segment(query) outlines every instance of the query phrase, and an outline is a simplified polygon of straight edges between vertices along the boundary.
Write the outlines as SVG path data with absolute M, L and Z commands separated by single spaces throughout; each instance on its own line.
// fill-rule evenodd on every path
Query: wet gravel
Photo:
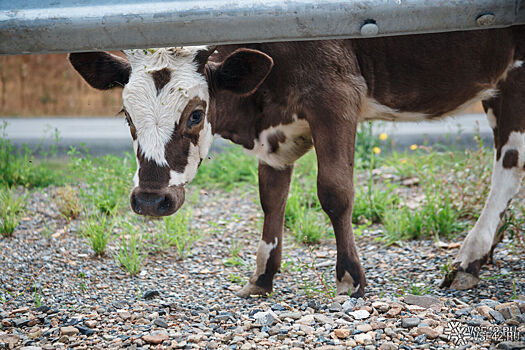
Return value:
M 132 277 L 120 268 L 114 257 L 119 239 L 111 241 L 106 256 L 96 259 L 78 232 L 78 220 L 68 224 L 56 215 L 52 188 L 30 193 L 27 214 L 11 238 L 0 239 L 0 348 L 33 349 L 168 349 L 172 348 L 253 349 L 353 348 L 358 349 L 476 349 L 486 348 L 513 349 L 525 348 L 525 261 L 523 251 L 507 239 L 498 245 L 495 255 L 495 264 L 484 267 L 478 288 L 468 291 L 442 290 L 438 288 L 442 278 L 441 267 L 453 259 L 459 247 L 456 242 L 412 241 L 386 247 L 377 239 L 381 236 L 380 227 L 372 227 L 356 239 L 368 282 L 365 299 L 355 299 L 344 296 L 332 298 L 326 290 L 334 289 L 335 241 L 330 238 L 313 247 L 296 244 L 289 236 L 285 241 L 281 273 L 276 276 L 273 294 L 267 298 L 242 299 L 235 295 L 252 272 L 262 219 L 255 192 L 200 191 L 197 202 L 193 204 L 193 228 L 201 237 L 184 261 L 173 251 L 148 254 L 140 275 Z M 246 263 L 236 266 L 224 266 L 230 256 L 232 244 L 240 247 L 239 258 Z

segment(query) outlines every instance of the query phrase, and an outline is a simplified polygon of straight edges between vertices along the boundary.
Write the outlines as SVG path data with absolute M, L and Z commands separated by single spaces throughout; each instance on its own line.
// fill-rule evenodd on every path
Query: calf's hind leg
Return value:
M 282 241 L 282 234 L 284 223 L 284 215 L 289 187 L 293 170 L 293 164 L 281 170 L 273 168 L 263 163 L 259 163 L 259 190 L 261 205 L 264 213 L 263 234 L 257 252 L 256 265 L 256 269 L 249 281 L 237 294 L 242 297 L 248 297 L 251 295 L 265 295 L 272 292 L 274 275 L 279 270 L 281 261 Z
M 445 277 L 442 286 L 462 290 L 474 287 L 479 282 L 479 274 L 481 266 L 486 263 L 490 257 L 493 245 L 497 243 L 497 232 L 502 217 L 511 200 L 519 191 L 522 179 L 525 173 L 525 66 L 511 71 L 506 78 L 499 86 L 499 96 L 483 102 L 490 125 L 493 129 L 495 144 L 495 151 L 493 171 L 490 192 L 481 215 L 463 243 L 454 263 L 454 270 L 451 275 Z

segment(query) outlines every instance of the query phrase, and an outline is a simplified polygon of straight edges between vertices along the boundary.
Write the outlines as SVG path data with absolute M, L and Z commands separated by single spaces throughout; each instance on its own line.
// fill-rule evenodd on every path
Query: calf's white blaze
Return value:
M 206 47 L 184 47 L 182 48 L 167 48 L 143 50 L 129 50 L 125 53 L 132 67 L 132 72 L 128 83 L 123 89 L 123 104 L 130 116 L 136 129 L 137 139 L 134 143 L 136 153 L 139 145 L 144 158 L 153 161 L 160 166 L 168 166 L 165 153 L 166 146 L 169 142 L 176 127 L 180 121 L 182 113 L 189 101 L 196 97 L 206 102 L 209 107 L 208 85 L 203 75 L 197 71 L 197 64 L 194 60 L 197 52 Z M 207 109 L 204 122 L 197 145 L 190 144 L 189 157 L 185 170 L 181 173 L 170 171 L 170 185 L 180 185 L 188 182 L 195 176 L 200 160 L 206 156 L 212 141 L 211 125 L 207 120 Z M 166 68 L 171 71 L 171 80 L 157 93 L 152 73 Z M 138 186 L 138 169 L 134 179 L 135 186 Z
M 506 208 L 508 203 L 519 190 L 524 173 L 523 168 L 525 161 L 525 133 L 515 132 L 511 132 L 507 143 L 502 147 L 500 159 L 496 161 L 496 153 L 494 157 L 494 165 L 491 183 L 491 189 L 483 210 L 473 229 L 469 233 L 465 240 L 455 261 L 464 269 L 471 263 L 484 257 L 489 253 L 493 243 L 495 234 L 500 221 L 500 215 Z M 517 150 L 519 154 L 517 166 L 507 169 L 503 167 L 503 160 L 507 150 Z

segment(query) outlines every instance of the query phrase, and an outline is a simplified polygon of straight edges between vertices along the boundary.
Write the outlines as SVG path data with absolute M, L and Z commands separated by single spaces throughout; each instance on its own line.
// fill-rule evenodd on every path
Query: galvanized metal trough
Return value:
M 504 27 L 514 25 L 525 24 L 525 0 L 309 0 L 82 0 L 0 0 L 0 55 L 156 47 L 181 45 L 237 43 L 338 38 L 354 38 Z

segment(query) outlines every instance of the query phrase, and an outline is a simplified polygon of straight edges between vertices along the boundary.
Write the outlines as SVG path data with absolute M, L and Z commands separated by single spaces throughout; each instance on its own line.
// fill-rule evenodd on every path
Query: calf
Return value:
M 294 162 L 314 146 L 317 155 L 318 167 L 317 189 L 318 197 L 334 228 L 337 246 L 336 277 L 337 293 L 363 297 L 366 282 L 355 245 L 351 221 L 354 193 L 353 174 L 356 128 L 359 121 L 374 119 L 409 121 L 430 120 L 454 113 L 481 99 L 496 140 L 491 191 L 479 219 L 465 240 L 455 261 L 453 275 L 443 284 L 464 290 L 476 285 L 481 267 L 489 257 L 501 217 L 513 196 L 518 192 L 525 168 L 525 26 L 504 29 L 364 39 L 270 43 L 208 47 L 188 47 L 125 51 L 127 60 L 104 52 L 70 54 L 70 62 L 91 86 L 103 90 L 123 85 L 123 110 L 131 130 L 138 166 L 130 199 L 132 209 L 138 214 L 160 216 L 173 214 L 184 202 L 184 186 L 193 179 L 202 160 L 207 154 L 214 135 L 219 135 L 240 145 L 258 157 L 260 199 L 264 215 L 263 230 L 257 253 L 257 265 L 254 273 L 239 295 L 265 294 L 271 291 L 273 277 L 280 267 L 284 213 Z

